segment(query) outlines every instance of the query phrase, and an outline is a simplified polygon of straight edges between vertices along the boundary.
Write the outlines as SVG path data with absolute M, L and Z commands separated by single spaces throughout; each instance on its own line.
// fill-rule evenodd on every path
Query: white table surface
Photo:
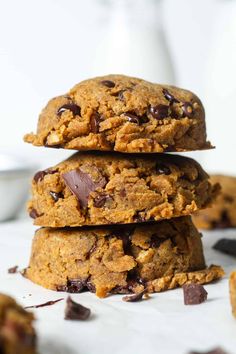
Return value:
M 208 292 L 208 301 L 200 305 L 188 306 L 183 305 L 183 295 L 181 289 L 174 290 L 153 295 L 149 300 L 136 303 L 127 303 L 122 301 L 120 295 L 110 297 L 100 300 L 90 293 L 72 294 L 73 299 L 92 309 L 93 317 L 85 322 L 63 320 L 64 314 L 65 302 L 61 301 L 55 305 L 34 310 L 37 320 L 35 325 L 39 336 L 39 353 L 44 354 L 165 354 L 185 354 L 192 350 L 205 351 L 220 345 L 231 354 L 236 354 L 236 320 L 232 317 L 229 300 L 228 281 L 229 272 L 236 267 L 236 259 L 218 252 L 211 249 L 212 244 L 220 237 L 236 237 L 236 230 L 231 230 L 205 233 L 203 240 L 204 241 L 207 264 L 219 264 L 223 266 L 226 272 L 226 277 L 219 282 L 204 286 Z M 32 283 L 18 274 L 8 274 L 7 269 L 17 264 L 21 268 L 26 267 L 29 258 L 31 241 L 34 230 L 30 220 L 22 220 L 0 224 L 0 291 L 12 295 L 24 306 L 39 304 L 44 302 L 62 297 L 66 298 L 68 294 L 46 290 Z

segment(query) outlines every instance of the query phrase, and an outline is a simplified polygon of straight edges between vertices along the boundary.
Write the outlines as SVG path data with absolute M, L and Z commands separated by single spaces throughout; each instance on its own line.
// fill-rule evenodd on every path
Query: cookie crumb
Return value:
M 146 289 L 144 289 L 144 290 L 140 292 L 135 294 L 129 295 L 123 297 L 122 300 L 126 302 L 135 302 L 142 301 L 144 299 L 148 299 L 150 295 L 146 294 Z

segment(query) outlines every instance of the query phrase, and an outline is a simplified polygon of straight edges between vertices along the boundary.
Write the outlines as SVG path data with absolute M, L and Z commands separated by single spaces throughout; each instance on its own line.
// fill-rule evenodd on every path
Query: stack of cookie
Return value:
M 32 183 L 32 198 L 28 206 L 30 215 L 34 220 L 35 225 L 44 226 L 36 232 L 33 242 L 30 263 L 25 275 L 34 282 L 48 288 L 60 291 L 79 292 L 86 289 L 101 297 L 114 293 L 137 293 L 146 289 L 150 292 L 156 292 L 177 287 L 189 282 L 206 283 L 221 277 L 224 271 L 218 266 L 206 267 L 202 247 L 201 236 L 191 221 L 190 214 L 211 204 L 218 192 L 218 186 L 210 183 L 207 175 L 196 161 L 186 157 L 167 154 L 162 152 L 186 151 L 210 148 L 210 143 L 206 141 L 204 110 L 200 100 L 191 92 L 174 87 L 154 84 L 140 79 L 117 75 L 110 75 L 87 80 L 77 85 L 67 94 L 52 99 L 44 109 L 39 118 L 37 133 L 25 135 L 25 141 L 40 146 L 81 150 L 70 158 L 47 170 L 36 173 Z

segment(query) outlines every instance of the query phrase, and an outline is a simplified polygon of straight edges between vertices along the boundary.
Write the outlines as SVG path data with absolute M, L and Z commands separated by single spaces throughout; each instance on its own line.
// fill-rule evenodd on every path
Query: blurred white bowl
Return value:
M 0 153 L 0 221 L 3 221 L 14 218 L 24 206 L 29 190 L 29 182 L 32 175 L 36 169 L 36 166 L 22 158 L 13 155 L 2 153 Z

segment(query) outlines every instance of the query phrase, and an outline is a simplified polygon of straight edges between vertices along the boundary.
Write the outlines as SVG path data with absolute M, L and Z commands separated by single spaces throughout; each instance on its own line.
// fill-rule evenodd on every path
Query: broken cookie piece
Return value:
M 0 354 L 36 354 L 36 333 L 33 326 L 34 317 L 32 313 L 28 312 L 19 305 L 18 305 L 14 299 L 4 294 L 0 294 Z

